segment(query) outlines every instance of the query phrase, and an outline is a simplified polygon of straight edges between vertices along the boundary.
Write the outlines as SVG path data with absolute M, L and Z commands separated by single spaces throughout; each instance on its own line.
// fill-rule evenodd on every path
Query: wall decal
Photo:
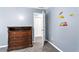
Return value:
M 75 14 L 74 13 L 70 13 L 69 16 L 75 16 Z
M 58 18 L 64 18 L 64 15 L 62 15 L 63 13 L 63 11 L 61 11 L 58 16 Z
M 63 11 L 62 11 L 58 14 L 61 15 L 63 14 Z
M 64 15 L 59 15 L 58 18 L 64 18 Z
M 66 22 L 62 22 L 58 25 L 61 26 L 68 26 L 68 23 Z

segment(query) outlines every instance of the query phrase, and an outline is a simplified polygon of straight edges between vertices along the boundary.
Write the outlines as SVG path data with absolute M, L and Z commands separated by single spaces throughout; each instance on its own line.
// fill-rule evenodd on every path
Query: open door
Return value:
M 42 39 L 39 40 L 42 46 L 44 45 L 45 37 L 45 16 L 44 12 L 40 13 L 34 13 L 33 15 L 34 19 L 33 17 L 34 20 L 34 41 L 38 40 L 36 38 L 35 40 L 36 37 L 40 37 Z

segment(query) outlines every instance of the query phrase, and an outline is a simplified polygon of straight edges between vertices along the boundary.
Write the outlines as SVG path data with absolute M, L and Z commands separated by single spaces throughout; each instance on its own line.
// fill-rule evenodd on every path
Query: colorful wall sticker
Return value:
M 62 18 L 64 18 L 63 11 L 61 11 L 58 16 L 58 18 L 64 19 Z
M 69 16 L 75 16 L 75 13 L 70 13 Z
M 64 15 L 59 15 L 58 18 L 64 18 Z
M 61 15 L 63 14 L 63 11 L 62 11 L 58 14 Z
M 66 22 L 62 22 L 58 25 L 61 26 L 68 26 L 68 23 Z

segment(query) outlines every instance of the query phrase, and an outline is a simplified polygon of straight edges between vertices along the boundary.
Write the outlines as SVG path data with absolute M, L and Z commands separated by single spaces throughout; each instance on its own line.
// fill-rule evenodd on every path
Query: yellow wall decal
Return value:
M 58 18 L 64 18 L 64 16 L 63 15 L 59 15 Z

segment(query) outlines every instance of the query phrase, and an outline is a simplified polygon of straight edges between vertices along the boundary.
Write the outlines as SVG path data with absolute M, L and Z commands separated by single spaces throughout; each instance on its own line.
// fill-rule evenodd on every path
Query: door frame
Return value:
M 42 13 L 36 12 L 34 12 L 33 15 L 33 43 L 35 41 L 34 32 L 34 15 L 35 13 L 42 14 L 43 14 L 43 39 L 45 42 L 45 33 L 46 35 L 45 30 L 45 11 L 40 12 Z

